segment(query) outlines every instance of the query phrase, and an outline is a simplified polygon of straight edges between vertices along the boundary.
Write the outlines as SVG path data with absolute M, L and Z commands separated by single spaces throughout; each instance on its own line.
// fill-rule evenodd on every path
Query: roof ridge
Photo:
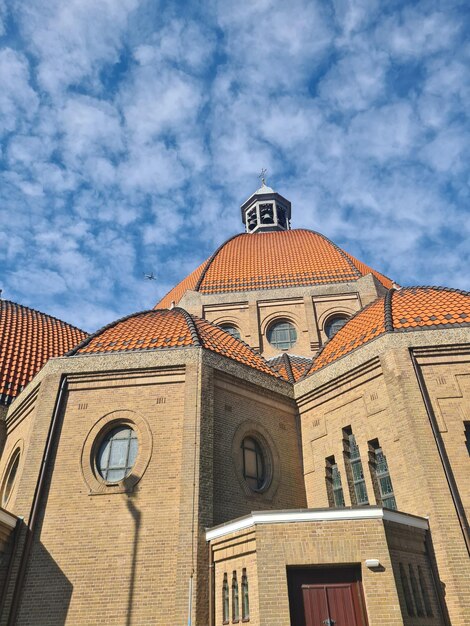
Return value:
M 396 290 L 393 288 L 388 290 L 385 296 L 384 301 L 384 318 L 385 328 L 386 332 L 393 332 L 394 330 L 392 308 L 392 300 L 393 294 Z
M 239 233 L 234 235 L 221 244 L 213 253 L 207 260 L 206 264 L 195 286 L 194 290 L 198 292 L 209 268 L 212 264 L 216 257 L 219 253 L 228 243 L 237 238 L 248 233 Z
M 136 312 L 129 314 L 117 319 L 98 329 L 98 330 L 91 334 L 71 350 L 64 354 L 64 356 L 73 356 L 80 350 L 85 347 L 95 338 L 104 332 L 114 327 L 120 323 L 137 316 L 147 313 L 167 312 L 169 309 L 152 309 L 148 310 L 144 310 Z
M 89 333 L 86 331 L 57 317 L 44 312 L 33 308 L 13 301 L 0 298 L 0 308 L 4 302 L 11 305 L 34 312 L 47 317 L 54 320 L 66 325 L 69 327 L 79 331 L 88 335 Z
M 293 372 L 292 367 L 289 356 L 285 351 L 282 355 L 282 358 L 285 364 L 287 375 L 289 380 L 293 385 L 295 382 L 295 378 Z
M 177 311 L 181 313 L 185 319 L 187 323 L 194 345 L 200 347 L 204 347 L 200 337 L 195 323 L 190 313 L 185 309 L 181 307 L 175 307 L 169 310 Z
M 414 285 L 410 286 L 403 286 L 399 289 L 396 289 L 397 292 L 416 289 L 430 289 L 438 291 L 442 291 L 453 292 L 461 294 L 461 295 L 470 296 L 470 291 L 462 290 L 463 289 L 442 286 L 422 285 Z
M 299 381 L 307 378 L 316 362 L 324 350 L 327 345 L 333 340 L 336 335 L 336 333 L 324 343 L 320 348 L 316 354 L 312 358 L 312 362 L 310 366 L 299 379 Z M 380 296 L 360 309 L 357 311 L 350 317 L 348 319 L 345 326 L 351 321 L 360 315 L 364 311 L 368 309 L 381 300 L 385 296 Z
M 240 337 L 240 338 L 236 337 L 225 331 L 222 327 L 207 319 L 195 315 L 191 317 L 193 317 L 200 321 L 206 323 L 210 326 L 225 333 L 233 339 L 246 347 L 264 362 L 268 368 L 272 371 L 275 376 L 283 378 L 272 367 L 269 363 L 268 359 L 258 352 L 256 350 Z M 246 234 L 245 232 L 241 234 Z M 202 343 L 202 347 L 204 347 Z

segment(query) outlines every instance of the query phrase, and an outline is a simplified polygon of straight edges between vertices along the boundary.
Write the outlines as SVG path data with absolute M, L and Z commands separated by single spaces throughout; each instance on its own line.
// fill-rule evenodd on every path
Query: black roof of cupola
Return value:
M 263 177 L 262 185 L 241 207 L 242 219 L 248 233 L 278 231 L 290 230 L 291 208 L 291 203 L 282 196 L 266 185 Z

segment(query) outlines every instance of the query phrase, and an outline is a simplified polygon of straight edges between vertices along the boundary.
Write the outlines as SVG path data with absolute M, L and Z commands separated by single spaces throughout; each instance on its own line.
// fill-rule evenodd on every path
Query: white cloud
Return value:
M 42 87 L 48 91 L 54 93 L 64 90 L 70 85 L 78 83 L 85 79 L 92 84 L 96 83 L 99 72 L 106 63 L 117 63 L 123 43 L 129 16 L 138 5 L 138 0 L 121 0 L 117 3 L 113 0 L 69 0 L 65 3 L 60 0 L 49 0 L 46 4 L 41 0 L 20 0 L 18 4 L 18 15 L 22 34 L 39 61 L 38 78 Z
M 38 107 L 38 99 L 36 93 L 31 87 L 29 81 L 29 66 L 25 56 L 9 48 L 2 48 L 0 52 L 0 138 L 3 133 L 16 130 L 27 125 L 33 117 Z

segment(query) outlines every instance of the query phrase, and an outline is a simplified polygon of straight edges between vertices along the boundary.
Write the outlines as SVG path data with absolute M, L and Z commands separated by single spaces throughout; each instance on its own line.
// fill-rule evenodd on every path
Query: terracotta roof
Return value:
M 453 327 L 470 325 L 470 293 L 441 287 L 408 287 L 397 290 L 392 289 L 383 297 L 370 304 L 353 316 L 323 347 L 315 358 L 308 374 L 312 373 L 344 356 L 386 332 L 400 332 Z
M 270 358 L 268 361 L 269 366 L 277 372 L 289 382 L 293 383 L 300 379 L 310 368 L 312 364 L 312 360 L 311 358 L 288 354 L 289 353 L 283 353 L 282 355 Z
M 244 233 L 231 238 L 216 250 L 214 254 L 174 288 L 157 304 L 155 308 L 168 308 L 172 302 L 178 303 L 188 289 L 198 291 L 203 294 L 208 294 L 324 284 L 354 281 L 371 272 L 387 289 L 392 286 L 392 281 L 351 256 L 319 233 L 302 229 L 250 234 Z
M 219 327 L 203 319 L 197 317 L 180 308 L 145 311 L 133 314 L 110 324 L 86 339 L 67 354 L 69 355 L 135 351 L 140 350 L 153 350 L 199 346 L 279 378 L 277 373 L 271 369 L 263 357 L 254 351 L 244 342 L 234 337 Z
M 0 300 L 0 404 L 9 404 L 30 381 L 50 358 L 63 355 L 86 337 L 87 333 L 60 320 L 33 309 L 18 304 L 10 301 Z

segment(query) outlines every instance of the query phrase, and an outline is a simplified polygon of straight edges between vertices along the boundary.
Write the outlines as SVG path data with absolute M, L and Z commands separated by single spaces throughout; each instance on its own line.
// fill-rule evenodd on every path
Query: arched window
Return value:
M 2 506 L 6 505 L 13 489 L 18 470 L 20 458 L 20 450 L 18 447 L 13 454 L 8 467 L 2 491 L 2 499 L 1 497 Z
M 326 335 L 330 339 L 343 327 L 348 320 L 348 317 L 343 315 L 335 315 L 327 320 L 324 327 Z
M 392 482 L 386 457 L 377 439 L 369 441 L 371 475 L 376 495 L 377 503 L 387 508 L 396 510 L 397 506 L 394 494 Z
M 242 573 L 242 579 L 241 583 L 242 593 L 242 621 L 249 621 L 249 595 L 248 580 L 246 570 L 246 568 L 243 568 Z
M 136 434 L 130 426 L 125 425 L 117 427 L 107 433 L 100 446 L 97 457 L 97 468 L 100 475 L 108 482 L 117 482 L 124 479 L 131 471 L 136 459 L 138 450 L 138 442 Z
M 222 606 L 223 620 L 223 624 L 229 624 L 229 588 L 228 584 L 227 573 L 224 573 L 223 583 L 222 588 Z
M 233 570 L 232 585 L 232 623 L 239 623 L 239 593 L 237 577 L 237 572 Z
M 233 325 L 229 324 L 221 324 L 220 327 L 221 328 L 237 339 L 241 339 L 241 335 L 239 329 Z
M 344 495 L 342 486 L 341 475 L 338 466 L 335 461 L 335 457 L 334 456 L 326 458 L 326 478 L 328 499 L 330 507 L 345 507 Z
M 295 345 L 297 338 L 297 333 L 296 329 L 292 323 L 286 320 L 277 320 L 270 325 L 267 332 L 267 338 L 269 343 L 276 348 L 280 350 L 287 350 Z
M 348 476 L 348 480 L 351 498 L 353 504 L 362 505 L 367 505 L 369 503 L 362 462 L 358 445 L 350 427 L 343 429 L 343 438 L 345 453 L 345 463 Z
M 257 440 L 252 437 L 247 437 L 242 440 L 243 462 L 243 475 L 245 480 L 251 489 L 255 491 L 262 489 L 266 481 L 266 470 L 264 456 L 260 445 Z

